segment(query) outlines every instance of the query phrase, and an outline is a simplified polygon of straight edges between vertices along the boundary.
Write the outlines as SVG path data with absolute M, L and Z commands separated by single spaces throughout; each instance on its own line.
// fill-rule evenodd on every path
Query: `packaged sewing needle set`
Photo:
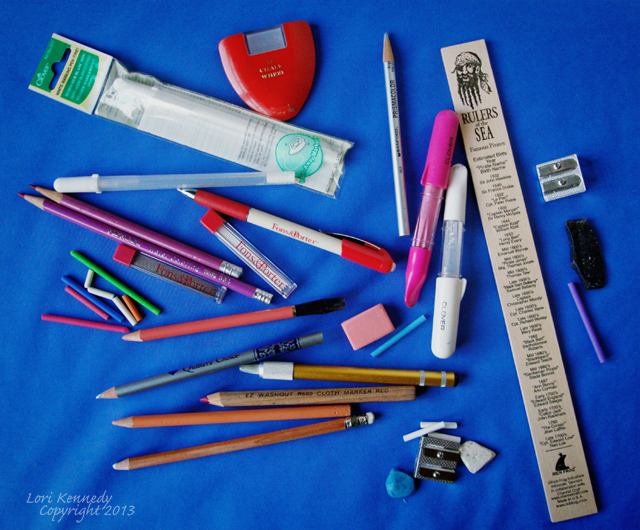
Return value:
M 108 55 L 58 35 L 54 33 L 28 88 L 82 111 L 131 127 L 147 133 L 262 172 L 294 171 L 298 185 L 331 197 L 336 196 L 344 170 L 344 156 L 353 143 L 294 126 L 213 98 L 163 83 L 149 75 L 129 72 L 120 62 Z M 53 65 L 66 59 L 66 64 L 56 79 Z

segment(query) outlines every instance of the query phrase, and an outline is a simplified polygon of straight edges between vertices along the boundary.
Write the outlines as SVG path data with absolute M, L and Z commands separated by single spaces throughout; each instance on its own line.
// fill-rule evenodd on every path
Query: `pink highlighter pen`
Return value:
M 409 255 L 406 273 L 405 305 L 412 307 L 417 303 L 421 289 L 426 279 L 429 262 L 444 192 L 448 185 L 451 164 L 458 128 L 458 117 L 456 113 L 450 110 L 442 110 L 436 117 L 433 128 L 424 171 L 420 182 L 424 187 L 420 209 Z

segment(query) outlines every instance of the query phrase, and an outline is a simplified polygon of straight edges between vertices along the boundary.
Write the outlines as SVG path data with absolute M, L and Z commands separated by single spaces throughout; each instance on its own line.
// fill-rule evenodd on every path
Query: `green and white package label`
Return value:
M 51 39 L 29 86 L 32 90 L 40 92 L 47 96 L 89 113 L 93 112 L 100 94 L 113 59 L 109 56 L 65 38 L 54 34 Z

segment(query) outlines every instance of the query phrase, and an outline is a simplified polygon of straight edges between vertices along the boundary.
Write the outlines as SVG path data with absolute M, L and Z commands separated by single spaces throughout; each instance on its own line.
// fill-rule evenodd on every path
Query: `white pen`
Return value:
M 432 351 L 437 358 L 449 358 L 456 349 L 460 303 L 466 288 L 466 280 L 461 278 L 460 271 L 465 216 L 467 185 L 467 168 L 460 164 L 456 164 L 451 168 L 449 184 L 446 196 L 443 227 L 442 265 L 440 274 L 436 281 L 436 287 L 433 322 L 432 343 Z
M 281 171 L 277 172 L 266 172 L 222 173 L 196 174 L 140 175 L 108 176 L 100 176 L 96 174 L 90 176 L 57 178 L 54 183 L 55 190 L 62 193 L 72 193 L 114 191 L 149 190 L 185 188 L 200 188 L 246 186 L 295 184 L 295 173 L 291 171 Z
M 394 177 L 394 184 L 396 200 L 397 217 L 399 236 L 407 236 L 411 234 L 409 225 L 409 221 L 404 174 L 402 146 L 396 76 L 394 57 L 387 32 L 385 32 L 383 46 L 383 58 L 389 123 Z

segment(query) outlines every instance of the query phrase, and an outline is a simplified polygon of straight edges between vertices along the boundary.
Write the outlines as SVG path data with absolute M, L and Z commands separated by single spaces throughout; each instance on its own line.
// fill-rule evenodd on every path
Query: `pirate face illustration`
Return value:
M 487 80 L 488 76 L 481 71 L 482 62 L 478 55 L 472 52 L 463 52 L 456 57 L 454 73 L 455 71 L 458 84 L 458 93 L 463 103 L 473 109 L 482 102 L 480 90 L 481 88 L 485 93 L 490 94 L 491 90 Z

